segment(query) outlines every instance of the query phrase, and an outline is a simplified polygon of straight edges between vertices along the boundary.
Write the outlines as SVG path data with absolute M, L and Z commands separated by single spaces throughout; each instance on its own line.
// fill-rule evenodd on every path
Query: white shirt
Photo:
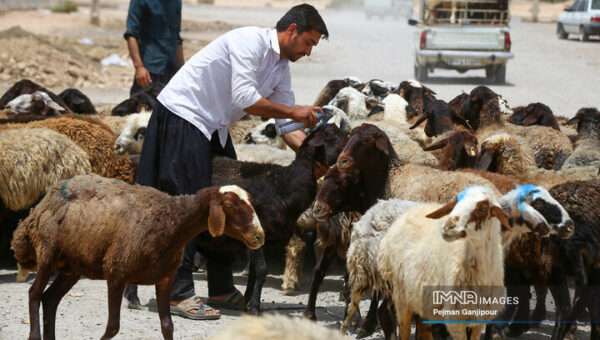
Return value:
M 291 78 L 288 59 L 281 59 L 277 31 L 273 29 L 254 27 L 242 27 L 228 32 L 211 42 L 185 63 L 160 93 L 157 99 L 169 110 L 194 125 L 210 140 L 213 132 L 217 129 L 221 145 L 225 145 L 228 133 L 227 127 L 238 121 L 246 114 L 243 109 L 252 106 L 262 97 L 290 107 L 294 105 L 295 99 L 291 86 Z M 290 120 L 291 119 L 276 119 L 276 127 Z

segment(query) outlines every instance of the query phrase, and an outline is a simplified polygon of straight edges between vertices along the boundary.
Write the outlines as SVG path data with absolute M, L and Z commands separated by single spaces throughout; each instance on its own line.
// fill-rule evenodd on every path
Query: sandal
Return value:
M 170 313 L 173 315 L 177 315 L 186 318 L 196 320 L 215 320 L 220 318 L 222 316 L 219 314 L 206 314 L 206 312 L 214 309 L 207 306 L 201 302 L 199 298 L 191 297 L 182 301 L 178 304 L 174 306 L 170 304 Z M 197 313 L 190 313 L 190 310 L 195 310 Z
M 211 306 L 218 308 L 228 309 L 241 311 L 245 310 L 245 299 L 243 295 L 236 289 L 231 293 L 222 301 L 209 298 L 206 303 Z M 239 303 L 240 299 L 241 299 L 242 304 Z

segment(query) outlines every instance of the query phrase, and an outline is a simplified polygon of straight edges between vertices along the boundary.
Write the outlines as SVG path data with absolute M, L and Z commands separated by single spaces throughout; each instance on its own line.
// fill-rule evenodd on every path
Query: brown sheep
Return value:
M 27 276 L 27 271 L 37 270 L 37 275 L 29 291 L 30 339 L 40 339 L 39 306 L 41 300 L 44 311 L 44 338 L 54 338 L 57 307 L 61 299 L 83 275 L 91 279 L 107 280 L 109 307 L 109 315 L 107 327 L 102 339 L 112 338 L 118 333 L 120 304 L 126 284 L 152 284 L 156 286 L 156 297 L 162 332 L 165 339 L 172 339 L 173 326 L 169 310 L 169 304 L 174 275 L 182 260 L 184 246 L 193 238 L 207 229 L 213 237 L 225 234 L 242 241 L 250 248 L 257 249 L 264 244 L 264 233 L 254 210 L 247 192 L 236 186 L 211 187 L 199 190 L 195 195 L 170 196 L 153 188 L 137 185 L 130 185 L 118 180 L 103 178 L 96 175 L 83 175 L 66 180 L 55 186 L 20 224 L 14 234 L 12 245 L 19 268 L 18 280 Z M 48 289 L 44 290 L 54 269 L 60 273 Z
M 120 179 L 132 184 L 135 177 L 135 168 L 129 158 L 118 156 L 114 151 L 114 146 L 116 137 L 105 124 L 94 118 L 80 119 L 74 119 L 75 117 L 61 117 L 32 122 L 25 124 L 14 124 L 0 125 L 0 130 L 8 128 L 24 127 L 33 128 L 48 128 L 59 132 L 67 136 L 83 149 L 88 155 L 92 167 L 92 171 L 104 177 Z M 99 123 L 92 123 L 86 120 L 93 119 Z

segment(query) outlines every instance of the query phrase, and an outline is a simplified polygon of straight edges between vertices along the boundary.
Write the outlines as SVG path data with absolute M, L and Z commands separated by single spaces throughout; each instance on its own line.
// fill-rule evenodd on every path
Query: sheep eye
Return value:
M 233 206 L 231 202 L 224 202 L 224 207 L 228 208 L 232 208 Z

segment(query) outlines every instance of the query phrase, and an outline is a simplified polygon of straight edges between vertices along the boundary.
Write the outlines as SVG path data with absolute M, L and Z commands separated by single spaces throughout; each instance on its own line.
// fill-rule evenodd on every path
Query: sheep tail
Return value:
M 26 280 L 30 271 L 35 271 L 37 267 L 37 258 L 36 253 L 29 236 L 30 224 L 33 223 L 32 218 L 28 218 L 23 221 L 13 233 L 13 239 L 11 244 L 11 248 L 14 252 L 14 255 L 18 262 L 18 271 L 16 279 L 16 282 L 22 282 Z

